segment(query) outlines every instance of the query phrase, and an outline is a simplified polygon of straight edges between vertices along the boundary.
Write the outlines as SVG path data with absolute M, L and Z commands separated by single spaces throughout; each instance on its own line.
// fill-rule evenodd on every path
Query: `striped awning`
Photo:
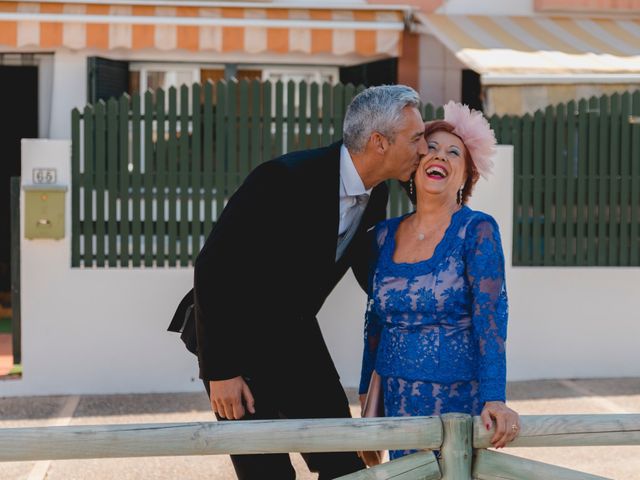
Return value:
M 404 24 L 404 13 L 401 8 L 373 7 L 347 9 L 322 7 L 285 8 L 276 4 L 247 3 L 234 5 L 229 2 L 181 1 L 115 0 L 101 4 L 73 0 L 53 3 L 46 0 L 17 2 L 0 0 L 0 47 L 55 49 L 62 46 L 71 49 L 142 49 L 260 53 L 290 53 L 347 55 L 354 54 L 366 57 L 399 55 Z
M 419 31 L 433 35 L 458 57 L 465 65 L 483 75 L 588 74 L 640 74 L 640 18 L 624 19 L 544 17 L 439 15 L 416 14 L 420 24 L 416 27 Z

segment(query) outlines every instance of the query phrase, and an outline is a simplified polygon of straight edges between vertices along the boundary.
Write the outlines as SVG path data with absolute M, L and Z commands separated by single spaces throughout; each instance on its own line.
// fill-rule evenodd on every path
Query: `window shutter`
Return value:
M 354 86 L 363 85 L 366 87 L 381 85 L 397 84 L 398 78 L 398 63 L 397 58 L 390 58 L 362 64 L 340 68 L 340 82 L 344 84 L 352 83 Z
M 99 100 L 107 100 L 112 97 L 118 98 L 129 90 L 129 62 L 113 60 L 99 57 L 88 57 L 88 103 L 95 103 Z

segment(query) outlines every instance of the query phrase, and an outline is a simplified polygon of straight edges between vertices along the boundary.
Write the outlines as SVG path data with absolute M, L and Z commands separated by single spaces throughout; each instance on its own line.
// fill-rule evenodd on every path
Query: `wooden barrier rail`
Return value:
M 442 444 L 442 423 L 438 417 L 407 417 L 401 418 L 277 420 L 261 420 L 237 422 L 208 422 L 52 427 L 18 428 L 0 429 L 0 461 L 20 461 L 161 456 L 303 452 L 318 452 L 397 449 L 436 449 Z
M 437 417 L 372 418 L 362 419 L 318 419 L 185 423 L 19 428 L 0 429 L 0 461 L 25 461 L 125 457 L 341 451 L 399 449 L 440 450 L 439 460 L 431 451 L 424 451 L 340 478 L 344 480 L 386 479 L 403 480 L 467 480 L 473 479 L 554 480 L 584 480 L 604 478 L 485 449 L 492 433 L 485 430 L 479 417 L 453 413 Z M 521 416 L 521 434 L 510 446 L 517 447 L 556 446 L 640 445 L 640 414 L 610 415 Z
M 640 414 L 589 414 L 587 415 L 543 415 L 521 416 L 521 429 L 518 436 L 509 446 L 514 447 L 551 447 L 584 446 L 640 445 Z M 492 434 L 483 427 L 480 417 L 474 417 L 473 448 L 489 448 Z

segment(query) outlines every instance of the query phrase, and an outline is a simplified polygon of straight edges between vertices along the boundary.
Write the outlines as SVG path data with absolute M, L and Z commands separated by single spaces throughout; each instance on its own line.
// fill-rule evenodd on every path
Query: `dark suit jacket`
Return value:
M 250 376 L 263 372 L 326 376 L 337 375 L 315 317 L 327 297 L 350 266 L 362 288 L 366 290 L 372 232 L 366 232 L 385 217 L 388 190 L 384 183 L 375 187 L 356 233 L 342 258 L 335 262 L 339 216 L 340 142 L 325 148 L 291 153 L 262 164 L 252 171 L 229 201 L 196 260 L 193 299 L 196 322 L 197 348 L 201 378 L 208 380 L 228 379 L 239 375 Z M 172 325 L 179 328 L 187 317 L 177 313 Z M 187 324 L 183 337 L 188 345 L 193 339 Z M 188 293 L 182 303 L 189 305 L 191 297 Z

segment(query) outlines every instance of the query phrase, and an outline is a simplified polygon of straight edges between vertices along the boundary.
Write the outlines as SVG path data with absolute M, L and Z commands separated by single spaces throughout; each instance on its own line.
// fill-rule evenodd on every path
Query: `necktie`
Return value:
M 359 223 L 367 204 L 369 195 L 367 194 L 356 195 L 356 201 L 354 205 L 352 205 L 346 213 L 350 221 L 346 230 L 343 234 L 338 236 L 338 239 L 336 253 L 336 262 L 341 258 L 358 228 Z

